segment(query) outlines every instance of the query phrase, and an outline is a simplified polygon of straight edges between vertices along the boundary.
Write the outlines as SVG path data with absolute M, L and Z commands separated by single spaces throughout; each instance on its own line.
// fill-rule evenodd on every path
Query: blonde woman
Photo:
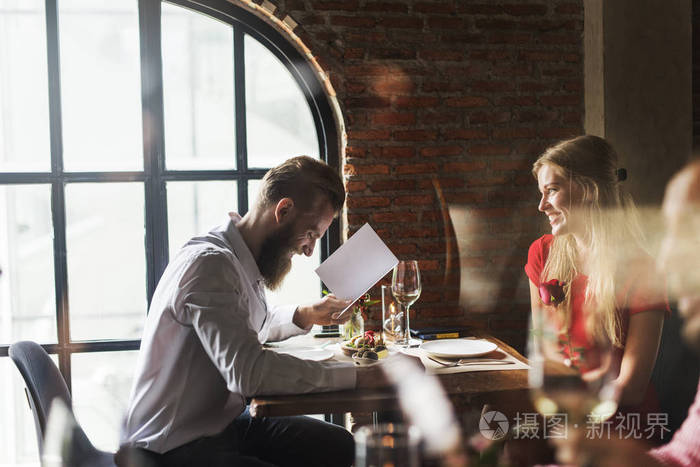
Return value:
M 564 362 L 585 369 L 586 353 L 595 354 L 595 342 L 605 340 L 615 345 L 620 361 L 619 375 L 616 381 L 622 406 L 639 408 L 641 412 L 653 412 L 658 406 L 655 393 L 649 382 L 657 354 L 664 317 L 668 309 L 664 296 L 662 281 L 656 276 L 653 260 L 644 250 L 643 239 L 632 200 L 622 189 L 621 184 L 627 173 L 618 167 L 617 155 L 609 143 L 602 138 L 586 135 L 562 142 L 546 150 L 532 166 L 541 196 L 538 209 L 547 216 L 552 232 L 540 238 L 531 245 L 525 270 L 530 282 L 532 309 L 542 305 L 540 286 L 544 284 L 563 284 L 553 316 L 570 345 L 562 349 Z M 578 349 L 572 356 L 567 349 Z

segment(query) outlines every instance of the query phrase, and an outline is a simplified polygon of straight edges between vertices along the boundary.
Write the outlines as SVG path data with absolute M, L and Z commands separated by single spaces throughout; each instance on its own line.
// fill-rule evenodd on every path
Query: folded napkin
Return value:
M 511 364 L 493 364 L 488 362 L 480 363 L 472 363 L 450 367 L 444 366 L 430 359 L 428 353 L 421 349 L 417 348 L 411 348 L 402 350 L 404 354 L 415 356 L 420 358 L 428 373 L 437 374 L 447 374 L 467 372 L 486 371 L 503 371 L 528 369 L 531 367 L 512 356 L 500 350 L 492 352 L 487 356 L 473 358 L 477 360 L 480 358 L 492 358 L 492 354 L 503 354 L 502 361 L 511 361 L 515 363 Z M 448 362 L 449 360 L 441 358 L 436 359 Z

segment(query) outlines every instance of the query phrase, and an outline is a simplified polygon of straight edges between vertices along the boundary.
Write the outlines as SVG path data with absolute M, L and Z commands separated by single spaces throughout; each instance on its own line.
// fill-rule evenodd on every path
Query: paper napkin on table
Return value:
M 315 270 L 325 285 L 336 297 L 354 302 L 363 295 L 398 263 L 398 259 L 388 248 L 368 223 L 366 223 Z M 349 306 L 340 313 L 343 314 Z

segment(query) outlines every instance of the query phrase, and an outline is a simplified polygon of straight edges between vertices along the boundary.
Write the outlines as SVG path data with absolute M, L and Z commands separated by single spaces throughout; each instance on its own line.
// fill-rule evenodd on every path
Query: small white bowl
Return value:
M 379 363 L 379 360 L 376 360 L 368 358 L 359 358 L 355 353 L 352 357 L 353 362 L 358 366 L 370 366 Z

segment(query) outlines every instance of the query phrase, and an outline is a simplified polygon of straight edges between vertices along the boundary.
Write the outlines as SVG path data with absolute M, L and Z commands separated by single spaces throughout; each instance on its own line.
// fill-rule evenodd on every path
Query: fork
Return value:
M 515 362 L 508 360 L 502 360 L 490 358 L 474 359 L 461 359 L 457 361 L 451 362 L 445 362 L 429 356 L 428 358 L 433 361 L 445 367 L 453 367 L 470 365 L 475 364 L 503 365 L 514 364 Z

